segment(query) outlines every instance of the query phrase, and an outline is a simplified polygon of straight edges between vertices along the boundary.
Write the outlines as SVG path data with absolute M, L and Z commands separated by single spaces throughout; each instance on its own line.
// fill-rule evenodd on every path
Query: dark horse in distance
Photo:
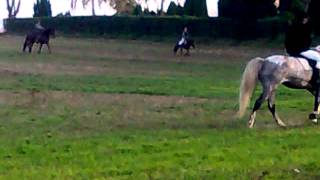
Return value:
M 195 48 L 194 40 L 190 39 L 185 41 L 187 42 L 180 45 L 179 42 L 179 40 L 176 44 L 173 50 L 175 54 L 176 54 L 179 49 L 180 49 L 180 54 L 184 53 L 183 52 L 183 50 L 184 48 L 187 52 L 184 54 L 188 56 L 190 55 L 189 52 L 191 47 L 194 48 Z
M 46 44 L 48 48 L 49 53 L 51 53 L 51 50 L 49 42 L 50 40 L 50 36 L 55 37 L 55 30 L 52 28 L 47 28 L 42 30 L 40 29 L 34 29 L 26 35 L 25 41 L 23 47 L 23 51 L 24 53 L 27 47 L 29 48 L 29 53 L 33 52 L 32 51 L 32 48 L 34 43 L 40 44 L 38 51 L 38 53 L 40 53 L 42 48 L 43 44 Z

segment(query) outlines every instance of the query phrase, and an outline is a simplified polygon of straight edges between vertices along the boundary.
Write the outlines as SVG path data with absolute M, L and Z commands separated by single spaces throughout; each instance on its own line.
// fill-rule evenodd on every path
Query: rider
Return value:
M 178 44 L 180 45 L 185 44 L 186 44 L 188 39 L 189 39 L 189 35 L 188 28 L 186 27 L 184 27 L 182 34 L 181 40 L 180 40 Z
M 35 29 L 40 30 L 44 30 L 45 28 L 41 25 L 41 21 L 39 19 L 35 25 Z
M 307 15 L 305 12 L 298 12 L 295 17 L 294 21 L 287 31 L 285 42 L 285 47 L 287 52 L 290 56 L 301 57 L 306 58 L 313 69 L 313 73 L 311 83 L 313 83 L 316 89 L 315 99 L 315 103 L 314 112 L 310 114 L 309 119 L 316 120 L 316 114 L 318 114 L 318 108 L 320 100 L 320 85 L 319 70 L 319 66 L 317 66 L 317 63 L 320 63 L 320 55 L 317 51 L 310 49 L 311 44 L 312 40 L 311 36 L 312 34 L 312 29 L 311 24 Z
M 41 24 L 40 18 L 39 20 L 38 18 L 37 22 L 34 27 L 34 33 L 35 31 L 38 35 L 36 37 L 36 42 L 40 39 L 40 35 L 45 29 Z
M 287 53 L 291 56 L 300 57 L 304 57 L 308 59 L 316 61 L 320 61 L 320 54 L 310 48 L 312 40 L 311 36 L 312 32 L 312 29 L 310 21 L 306 13 L 304 12 L 298 12 L 295 17 L 295 19 L 291 26 L 289 26 L 289 28 L 287 32 L 285 42 L 285 46 Z

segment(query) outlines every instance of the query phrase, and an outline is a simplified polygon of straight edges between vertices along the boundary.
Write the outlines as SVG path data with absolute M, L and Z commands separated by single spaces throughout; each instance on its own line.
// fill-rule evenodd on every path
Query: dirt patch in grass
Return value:
M 101 94 L 51 91 L 47 92 L 27 91 L 10 92 L 6 91 L 0 91 L 0 105 L 4 107 L 27 110 L 28 114 L 34 119 L 46 117 L 56 117 L 60 120 L 63 116 L 64 128 L 95 130 L 106 130 L 124 128 L 141 128 L 145 129 L 156 128 L 201 128 L 222 127 L 226 122 L 230 124 L 233 109 L 228 110 L 229 114 L 225 111 L 220 113 L 222 106 L 220 106 L 222 100 L 213 99 L 172 96 L 154 96 L 142 95 L 120 94 Z M 14 116 L 15 112 L 10 113 Z
M 15 64 L 3 62 L 0 62 L 0 74 L 14 75 L 21 74 L 35 74 L 56 75 L 60 74 L 73 75 L 82 75 L 103 74 L 104 72 L 108 72 L 108 68 L 103 67 L 95 65 L 92 64 L 92 65 L 81 63 L 73 65 L 63 64 L 58 63 L 54 62 L 49 63 L 47 62 L 42 63 L 38 62 L 34 62 Z
M 49 102 L 53 102 L 58 101 L 71 107 L 96 106 L 103 106 L 125 104 L 132 105 L 133 107 L 138 105 L 135 103 L 143 104 L 147 106 L 156 108 L 159 107 L 164 107 L 171 108 L 175 106 L 180 106 L 184 105 L 202 103 L 211 102 L 215 102 L 218 100 L 204 98 L 172 96 L 154 96 L 134 94 L 115 94 L 85 93 L 73 92 L 51 91 L 42 92 L 36 91 L 18 91 L 14 92 L 10 91 L 0 91 L 0 101 L 2 104 L 15 105 L 28 105 L 29 103 L 42 102 L 46 101 Z

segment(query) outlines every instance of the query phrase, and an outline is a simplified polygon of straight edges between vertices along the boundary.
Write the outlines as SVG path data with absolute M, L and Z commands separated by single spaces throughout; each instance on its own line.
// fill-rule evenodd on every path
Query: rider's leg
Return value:
M 314 104 L 313 114 L 312 112 L 309 116 L 309 119 L 313 121 L 315 124 L 317 121 L 317 117 L 315 116 L 319 114 L 318 109 L 320 101 L 320 76 L 319 72 L 320 66 L 320 53 L 314 50 L 308 50 L 306 51 L 301 53 L 302 56 L 308 58 L 308 59 L 316 61 L 315 67 L 313 68 L 314 74 L 313 82 L 313 86 L 315 86 L 316 91 L 315 95 Z
M 310 83 L 314 84 L 311 86 L 313 86 L 315 90 L 314 99 L 314 106 L 313 111 L 309 116 L 309 118 L 312 122 L 317 123 L 317 116 L 319 113 L 318 108 L 319 110 L 320 98 L 320 80 L 319 75 L 320 77 L 319 72 L 320 72 L 318 68 L 313 68 L 314 73 L 313 71 L 314 76 L 312 81 L 314 81 Z
M 179 42 L 178 44 L 180 45 L 184 44 L 185 40 L 183 37 Z
M 317 123 L 317 115 L 319 114 L 318 109 L 320 100 L 320 96 L 319 89 L 320 91 L 318 84 L 316 88 L 317 89 L 315 94 L 314 101 L 314 107 L 313 111 L 309 116 L 309 118 L 312 122 Z
M 315 61 L 319 62 L 320 60 L 320 53 L 314 50 L 308 50 L 301 53 L 302 56 Z

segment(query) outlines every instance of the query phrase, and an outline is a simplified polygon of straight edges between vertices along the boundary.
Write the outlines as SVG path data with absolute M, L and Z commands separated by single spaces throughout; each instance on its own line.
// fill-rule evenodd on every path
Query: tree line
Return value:
M 237 19 L 254 20 L 268 17 L 281 16 L 292 18 L 297 11 L 305 11 L 316 21 L 320 20 L 320 0 L 280 0 L 279 8 L 275 6 L 275 0 L 219 0 L 218 7 L 219 17 L 235 18 Z M 169 6 L 166 12 L 163 7 L 166 0 L 160 0 L 160 6 L 156 12 L 150 11 L 147 6 L 144 10 L 141 5 L 143 3 L 147 4 L 150 0 L 80 0 L 83 7 L 87 7 L 91 3 L 92 15 L 95 15 L 95 4 L 107 3 L 116 10 L 118 15 L 136 15 L 140 16 L 144 15 L 159 16 L 185 16 L 208 17 L 206 0 L 186 0 L 184 4 L 176 4 L 172 1 Z M 34 17 L 51 17 L 52 15 L 50 0 L 37 0 L 34 6 Z M 8 15 L 9 18 L 15 18 L 20 8 L 21 0 L 6 0 Z M 75 10 L 78 0 L 71 0 L 71 8 Z M 59 14 L 59 16 L 70 16 L 70 12 L 65 14 Z

